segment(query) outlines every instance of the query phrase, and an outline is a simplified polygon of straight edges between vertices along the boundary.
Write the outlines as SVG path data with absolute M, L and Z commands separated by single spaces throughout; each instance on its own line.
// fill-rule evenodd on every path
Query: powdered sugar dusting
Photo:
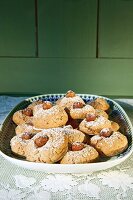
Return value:
M 41 104 L 36 106 L 35 105 L 35 109 L 36 109 L 34 113 L 34 116 L 37 117 L 45 116 L 50 115 L 56 115 L 54 114 L 58 112 L 56 111 L 60 112 L 65 110 L 61 107 L 57 105 L 54 106 L 49 109 L 44 110 L 43 107 L 43 105 Z
M 71 108 L 70 110 L 70 114 L 73 119 L 84 119 L 86 115 L 87 114 L 91 113 L 95 114 L 95 110 L 92 106 L 88 105 L 86 105 L 82 108 Z
M 15 143 L 20 143 L 25 145 L 26 144 L 30 141 L 28 140 L 23 140 L 22 137 L 23 134 L 20 134 L 15 136 L 11 139 L 10 144 L 11 142 L 11 146 L 15 146 L 17 144 Z
M 33 125 L 33 130 L 42 131 L 44 129 L 38 128 L 37 128 L 34 126 Z
M 85 120 L 85 123 L 86 127 L 95 127 L 102 126 L 107 124 L 110 125 L 111 128 L 111 122 L 109 120 L 102 116 L 101 116 L 97 118 L 96 119 L 96 120 L 88 122 Z
M 63 126 L 63 129 L 72 129 L 74 128 L 70 125 L 65 125 L 67 126 Z
M 89 145 L 84 145 L 84 148 L 82 150 L 78 151 L 68 151 L 66 155 L 63 159 L 67 159 L 67 162 L 70 163 L 86 163 L 91 161 L 92 160 L 96 159 L 98 157 L 98 153 L 97 152 L 94 148 Z
M 105 133 L 107 133 L 111 130 L 108 128 L 104 128 L 101 130 Z
M 111 136 L 107 138 L 103 138 L 103 140 L 111 147 L 117 142 L 115 141 L 119 141 L 117 140 L 120 139 L 121 135 L 122 137 L 122 134 L 118 132 L 114 132 Z
M 90 112 L 95 114 L 95 110 L 91 105 L 87 105 L 83 107 L 83 112 L 87 114 L 87 113 L 91 113 Z
M 122 143 L 121 144 L 122 141 L 121 142 L 117 140 L 124 140 L 126 141 L 126 139 L 124 135 L 119 132 L 113 132 L 113 134 L 111 136 L 107 137 L 99 136 L 95 136 L 91 138 L 92 143 L 94 144 L 94 142 L 98 142 L 99 140 L 99 144 L 102 144 L 104 141 L 106 143 L 107 147 L 111 147 L 109 148 L 113 147 L 114 144 L 115 146 L 116 142 L 119 142 L 120 146 Z
M 92 137 L 91 140 L 92 141 L 96 141 L 101 140 L 102 136 L 98 135 L 96 135 Z
M 62 107 L 67 107 L 69 109 L 72 107 L 74 102 L 81 102 L 84 106 L 85 104 L 85 103 L 82 98 L 77 95 L 73 97 L 66 97 L 62 98 L 60 102 L 59 101 L 59 105 L 64 106 Z
M 45 148 L 55 148 L 62 144 L 63 142 L 64 144 L 64 140 L 65 134 L 62 133 L 60 129 L 59 131 L 58 127 L 56 131 L 54 127 L 53 129 L 45 129 L 35 135 L 31 140 L 33 140 L 33 141 L 37 138 L 41 137 L 48 136 L 49 138 L 48 142 L 43 146 L 39 148 L 47 149 Z M 36 146 L 35 147 L 36 149 Z

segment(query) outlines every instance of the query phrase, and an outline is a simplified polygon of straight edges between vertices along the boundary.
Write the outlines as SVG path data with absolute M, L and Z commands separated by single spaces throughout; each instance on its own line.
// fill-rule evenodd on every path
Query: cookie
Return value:
M 108 110 L 110 106 L 109 105 L 105 99 L 102 98 L 98 98 L 96 99 L 89 104 L 91 105 L 96 109 L 103 110 L 104 111 Z
M 111 121 L 111 127 L 113 131 L 118 131 L 120 127 L 119 124 L 113 121 Z
M 49 101 L 42 101 L 44 102 L 36 105 L 34 105 L 33 110 L 33 115 L 34 115 L 40 111 L 37 109 L 42 108 L 44 109 L 42 110 L 48 110 L 53 107 L 53 104 Z
M 36 105 L 43 104 L 45 102 L 42 100 L 36 100 L 38 101 L 34 101 L 27 107 L 33 110 Z
M 32 123 L 33 115 L 33 113 L 31 109 L 29 108 L 25 108 L 25 109 L 17 111 L 14 113 L 12 119 L 15 124 L 20 125 L 18 124 L 28 123 Z
M 26 150 L 26 154 L 25 152 L 26 158 L 27 160 L 36 162 L 53 163 L 54 163 L 58 161 L 64 156 L 67 151 L 68 147 L 68 139 L 67 135 L 53 130 L 54 129 L 46 129 L 48 130 L 44 130 L 41 132 L 36 134 L 30 141 L 27 145 Z
M 38 105 L 36 105 L 33 110 L 34 117 L 33 118 L 33 125 L 37 128 L 47 129 L 50 128 L 59 127 L 65 125 L 68 120 L 68 116 L 64 109 L 65 108 L 59 107 L 61 106 L 56 105 L 48 109 L 44 109 L 42 104 Z
M 88 105 L 86 105 L 80 108 L 80 104 L 76 102 L 72 105 L 74 106 L 70 109 L 70 116 L 74 119 L 84 119 L 86 115 L 86 114 L 90 113 L 94 113 L 95 115 L 95 110 L 92 106 Z
M 111 157 L 109 156 L 114 156 L 119 154 L 123 152 L 127 147 L 128 146 L 128 142 L 127 137 L 119 132 L 113 132 L 110 136 L 106 137 L 98 135 L 97 136 L 93 136 L 90 140 L 90 145 L 91 145 L 102 155 L 107 156 Z
M 22 124 L 19 124 L 16 128 L 15 130 L 16 134 L 20 134 L 25 132 L 32 133 L 37 133 L 41 131 L 43 129 L 38 129 L 33 126 L 33 125 L 26 123 Z
M 68 137 L 68 142 L 71 143 L 77 142 L 81 142 L 85 141 L 86 137 L 85 134 L 80 131 L 76 129 L 70 128 L 70 126 L 66 126 L 63 130 L 63 131 Z
M 107 113 L 105 111 L 101 110 L 95 109 L 95 113 L 97 117 L 102 116 L 108 119 L 109 117 Z
M 30 140 L 34 135 L 30 133 L 23 133 L 18 135 L 17 135 L 12 138 L 10 142 L 10 144 L 12 152 L 14 152 L 16 154 L 23 156 L 25 156 L 25 153 L 26 147 Z
M 71 149 L 72 147 L 72 150 L 68 151 L 65 155 L 60 162 L 62 164 L 79 164 L 88 163 L 96 161 L 97 158 L 98 160 L 99 155 L 98 153 L 92 146 L 81 143 L 74 142 L 76 143 L 73 143 Z
M 66 126 L 57 128 L 53 128 L 49 129 L 52 130 L 58 133 L 62 134 L 66 134 L 68 138 L 68 143 L 79 142 L 83 142 L 86 138 L 85 134 L 80 131 L 76 129 L 73 129 L 71 125 Z
M 90 135 L 94 135 L 99 134 L 100 131 L 104 128 L 111 128 L 111 122 L 109 120 L 102 116 L 98 117 L 95 117 L 97 118 L 93 120 L 93 119 L 89 121 L 85 118 L 80 124 L 79 126 L 79 130 L 85 133 Z
M 68 109 L 69 110 L 72 108 L 74 103 L 77 102 L 81 103 L 81 104 L 85 105 L 85 103 L 81 97 L 75 94 L 75 92 L 74 92 L 70 90 L 70 91 L 67 92 L 65 96 L 57 101 L 56 104 Z

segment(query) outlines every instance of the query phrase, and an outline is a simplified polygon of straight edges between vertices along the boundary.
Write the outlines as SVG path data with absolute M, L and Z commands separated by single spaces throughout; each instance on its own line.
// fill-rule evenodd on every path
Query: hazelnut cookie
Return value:
M 88 163 L 96 161 L 96 158 L 97 160 L 99 156 L 98 152 L 91 146 L 83 143 L 76 142 L 72 144 L 71 148 L 72 149 L 68 151 L 65 155 L 60 162 L 62 164 L 79 164 Z
M 108 110 L 110 106 L 104 98 L 96 98 L 95 100 L 90 103 L 90 105 L 91 105 L 96 109 L 103 110 L 104 111 Z
M 20 134 L 25 132 L 32 133 L 37 133 L 41 131 L 43 129 L 39 129 L 35 128 L 32 124 L 28 123 L 23 123 L 25 124 L 19 124 L 15 129 L 16 134 Z
M 45 109 L 43 104 L 39 104 L 41 105 L 36 105 L 33 110 L 34 117 L 33 118 L 33 124 L 36 128 L 40 128 L 44 129 L 53 128 L 59 127 L 65 125 L 68 120 L 68 116 L 63 107 L 61 107 L 57 105 L 53 106 L 49 108 L 45 107 Z
M 27 145 L 32 137 L 35 135 L 27 132 L 24 133 L 20 134 L 15 136 L 11 139 L 10 144 L 12 152 L 14 152 L 16 154 L 23 156 L 25 156 L 25 150 L 27 146 Z
M 72 108 L 74 103 L 77 102 L 80 104 L 81 103 L 83 105 L 85 105 L 85 103 L 81 97 L 75 94 L 76 93 L 71 90 L 69 90 L 64 97 L 58 100 L 57 100 L 56 104 L 66 108 L 69 110 Z
M 86 114 L 90 113 L 94 113 L 95 115 L 95 110 L 92 106 L 88 105 L 84 105 L 78 102 L 76 102 L 72 105 L 74 106 L 70 109 L 70 116 L 74 119 L 84 119 L 86 115 Z
M 43 130 L 43 131 L 38 133 L 33 137 L 31 139 L 29 143 L 27 144 L 26 151 L 25 155 L 27 160 L 31 161 L 49 163 L 54 163 L 58 161 L 64 156 L 68 149 L 68 139 L 67 135 L 62 133 L 63 132 L 54 131 L 54 129 L 46 129 L 48 130 Z
M 15 124 L 20 125 L 18 124 L 28 123 L 32 123 L 33 117 L 33 112 L 31 108 L 25 108 L 25 109 L 17 111 L 14 113 L 12 119 Z
M 79 130 L 87 134 L 91 135 L 95 135 L 99 134 L 100 131 L 104 128 L 111 128 L 111 122 L 109 120 L 102 116 L 98 117 L 91 115 L 87 115 L 85 119 L 81 122 L 79 126 Z
M 128 146 L 128 142 L 127 137 L 119 132 L 112 132 L 112 134 L 108 134 L 107 131 L 109 130 L 107 130 L 102 132 L 105 132 L 100 135 L 93 136 L 90 140 L 90 145 L 92 145 L 101 155 L 110 156 L 114 156 L 118 154 L 123 152 L 127 147 Z

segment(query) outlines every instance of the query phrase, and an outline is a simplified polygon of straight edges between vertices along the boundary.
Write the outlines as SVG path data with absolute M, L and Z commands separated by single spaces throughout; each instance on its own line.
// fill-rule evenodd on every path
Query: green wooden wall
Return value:
M 39 55 L 42 57 L 59 57 L 68 58 L 93 57 L 94 59 L 96 52 L 96 34 L 97 12 L 97 0 L 76 0 L 78 1 L 72 0 L 39 0 L 38 10 L 39 42 Z
M 27 0 L 4 0 L 0 0 L 0 94 L 32 94 L 65 92 L 69 89 L 72 89 L 79 93 L 90 93 L 103 95 L 122 96 L 133 96 L 133 1 L 125 0 Z
M 35 42 L 35 8 L 34 1 L 32 0 L 10 0 L 0 0 L 0 57 L 34 57 L 35 55 L 35 47 L 36 49 Z

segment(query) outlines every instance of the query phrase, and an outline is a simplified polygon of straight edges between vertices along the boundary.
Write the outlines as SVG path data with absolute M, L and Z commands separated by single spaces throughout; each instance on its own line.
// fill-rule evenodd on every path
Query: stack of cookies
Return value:
M 128 147 L 128 142 L 127 138 L 124 134 L 119 132 L 120 126 L 119 124 L 109 119 L 108 111 L 110 107 L 106 100 L 103 98 L 97 98 L 91 102 L 85 103 L 83 99 L 74 92 L 69 90 L 64 97 L 59 99 L 53 104 L 49 101 L 40 100 L 32 102 L 28 107 L 22 110 L 15 112 L 12 118 L 13 122 L 17 125 L 15 130 L 16 134 L 11 140 L 10 144 L 12 152 L 20 156 L 24 156 L 28 161 L 37 162 L 49 163 L 72 164 L 77 164 L 94 162 L 98 162 L 100 158 L 105 157 L 111 157 L 121 153 Z

